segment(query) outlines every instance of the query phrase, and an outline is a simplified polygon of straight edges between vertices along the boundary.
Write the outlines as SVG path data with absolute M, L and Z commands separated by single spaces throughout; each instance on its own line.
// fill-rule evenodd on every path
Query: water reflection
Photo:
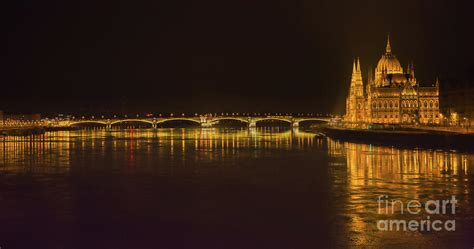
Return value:
M 245 231 L 255 226 L 260 238 L 262 230 L 273 231 L 277 228 L 292 239 L 298 239 L 300 244 L 318 244 L 322 241 L 306 228 L 332 231 L 331 244 L 335 247 L 363 248 L 389 246 L 396 247 L 406 243 L 422 247 L 434 247 L 452 242 L 452 236 L 461 241 L 473 232 L 472 188 L 474 155 L 455 151 L 408 149 L 341 142 L 296 129 L 269 127 L 253 129 L 214 128 L 126 129 L 108 130 L 104 129 L 50 132 L 36 137 L 4 137 L 0 143 L 0 174 L 7 182 L 2 188 L 13 193 L 3 192 L 6 196 L 13 196 L 9 203 L 11 208 L 0 217 L 0 221 L 19 217 L 16 224 L 22 224 L 21 216 L 28 205 L 18 206 L 21 201 L 30 204 L 29 199 L 40 200 L 53 210 L 62 229 L 64 219 L 87 219 L 92 212 L 92 220 L 110 211 L 119 218 L 125 212 L 132 217 L 123 223 L 142 223 L 132 219 L 136 213 L 148 217 L 160 215 L 156 222 L 166 219 L 176 222 L 211 224 L 231 223 Z M 459 213 L 456 217 L 460 228 L 457 233 L 379 232 L 374 225 L 380 217 L 377 213 L 377 195 L 386 195 L 402 201 L 413 200 L 443 199 L 454 194 L 459 201 Z M 88 209 L 81 206 L 85 199 L 89 203 L 99 202 L 105 207 L 114 203 L 133 203 L 124 211 L 120 207 Z M 287 235 L 296 227 L 302 227 L 311 235 Z M 17 197 L 17 186 L 36 198 Z M 33 176 L 20 184 L 24 178 L 4 178 L 5 175 Z M 318 228 L 325 219 L 331 218 L 330 227 Z M 69 181 L 64 175 L 78 176 L 82 181 Z M 105 194 L 89 186 L 113 190 Z M 49 175 L 58 176 L 44 181 L 33 181 Z M 42 186 L 44 193 L 35 193 L 36 185 Z M 162 178 L 175 180 L 179 184 L 169 183 Z M 106 220 L 113 229 L 115 221 Z M 279 222 L 266 225 L 269 220 Z M 177 194 L 169 198 L 168 192 Z M 253 206 L 261 206 L 261 212 Z M 217 232 L 222 228 L 215 224 Z M 192 210 L 182 208 L 191 206 Z M 156 195 L 161 192 L 161 199 Z
M 174 162 L 197 161 L 209 161 L 214 162 L 229 159 L 237 160 L 243 151 L 258 148 L 260 152 L 269 149 L 279 149 L 288 150 L 308 147 L 312 146 L 316 135 L 293 129 L 274 127 L 266 127 L 257 129 L 205 128 L 133 129 L 119 129 L 113 130 L 101 129 L 49 132 L 43 135 L 27 137 L 3 137 L 1 142 L 0 151 L 1 171 L 39 173 L 65 173 L 71 170 L 71 164 L 82 165 L 106 158 L 111 159 L 110 163 L 124 161 L 130 166 L 148 164 L 156 164 L 157 160 L 169 160 Z M 252 157 L 259 157 L 262 153 L 255 152 Z
M 396 246 L 409 244 L 421 247 L 437 247 L 450 244 L 445 240 L 441 246 L 436 238 L 452 236 L 444 233 L 398 232 L 388 232 L 378 231 L 376 224 L 377 220 L 384 219 L 396 219 L 411 220 L 415 218 L 421 219 L 423 215 L 400 214 L 400 207 L 395 205 L 396 214 L 385 218 L 378 213 L 377 196 L 382 195 L 388 196 L 390 200 L 399 200 L 406 204 L 411 200 L 418 200 L 423 203 L 429 200 L 443 200 L 448 199 L 454 194 L 459 201 L 459 208 L 455 217 L 459 228 L 464 230 L 457 233 L 466 235 L 472 232 L 472 221 L 473 217 L 472 202 L 472 190 L 473 166 L 474 158 L 472 154 L 465 154 L 454 151 L 408 149 L 398 149 L 393 147 L 373 146 L 369 144 L 358 144 L 335 141 L 328 139 L 328 152 L 332 159 L 330 166 L 334 178 L 333 191 L 343 196 L 337 205 L 342 216 L 347 236 L 344 244 L 357 246 L 370 245 L 376 248 L 389 245 Z M 458 239 L 463 242 L 461 234 Z M 388 211 L 393 207 L 389 204 Z

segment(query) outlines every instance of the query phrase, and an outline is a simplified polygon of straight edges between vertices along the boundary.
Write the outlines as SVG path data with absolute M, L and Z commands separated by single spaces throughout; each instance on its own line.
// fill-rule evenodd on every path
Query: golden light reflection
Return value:
M 341 142 L 328 139 L 328 153 L 332 159 L 330 166 L 332 171 L 334 192 L 345 192 L 349 194 L 338 204 L 342 215 L 348 218 L 347 231 L 352 237 L 348 239 L 359 245 L 371 244 L 375 246 L 383 241 L 392 239 L 399 243 L 401 239 L 414 239 L 413 237 L 401 236 L 395 232 L 379 232 L 376 227 L 376 222 L 379 218 L 377 197 L 381 194 L 391 199 L 400 200 L 405 203 L 411 200 L 425 201 L 430 200 L 440 200 L 455 195 L 460 201 L 460 210 L 464 213 L 471 213 L 469 180 L 472 179 L 474 160 L 474 155 L 455 151 L 408 149 Z M 401 211 L 396 206 L 394 210 Z M 423 237 L 416 237 L 416 239 L 423 239 Z
M 198 174 L 206 171 L 205 167 L 220 167 L 231 166 L 244 161 L 239 159 L 252 159 L 272 156 L 283 151 L 305 151 L 300 156 L 308 156 L 312 160 L 328 159 L 329 164 L 314 167 L 328 167 L 328 177 L 332 180 L 327 191 L 332 195 L 336 214 L 343 216 L 341 224 L 347 231 L 342 232 L 350 245 L 373 245 L 377 248 L 377 243 L 392 236 L 390 233 L 378 233 L 375 228 L 377 217 L 377 195 L 386 195 L 403 201 L 410 200 L 443 199 L 448 195 L 456 195 L 460 202 L 462 213 L 472 214 L 470 185 L 474 169 L 474 155 L 456 151 L 409 149 L 342 142 L 304 132 L 298 129 L 284 129 L 276 127 L 252 128 L 208 128 L 177 129 L 173 128 L 159 129 L 102 129 L 49 132 L 43 135 L 30 137 L 3 137 L 0 141 L 0 172 L 18 174 L 28 173 L 39 174 L 54 174 L 97 170 L 102 172 L 131 174 L 137 172 L 172 175 L 177 174 L 188 166 L 187 162 L 199 162 L 199 166 L 185 172 L 187 174 Z M 311 158 L 315 153 L 319 153 L 322 157 Z M 395 240 L 403 239 L 403 236 L 394 236 Z
M 68 131 L 48 132 L 44 135 L 28 137 L 3 137 L 1 141 L 1 150 L 0 159 L 2 163 L 2 171 L 30 172 L 68 172 L 76 165 L 114 164 L 125 161 L 128 166 L 139 167 L 143 164 L 157 164 L 153 154 L 161 159 L 173 160 L 178 158 L 183 162 L 187 160 L 217 162 L 232 158 L 240 158 L 242 150 L 255 149 L 282 149 L 287 150 L 307 147 L 312 145 L 316 134 L 302 132 L 296 129 L 292 130 L 275 127 L 266 127 L 253 129 L 241 128 L 204 128 L 186 129 L 180 128 L 158 129 L 86 129 L 74 131 Z M 260 155 L 258 153 L 254 153 L 255 158 Z M 104 167 L 102 165 L 93 167 Z

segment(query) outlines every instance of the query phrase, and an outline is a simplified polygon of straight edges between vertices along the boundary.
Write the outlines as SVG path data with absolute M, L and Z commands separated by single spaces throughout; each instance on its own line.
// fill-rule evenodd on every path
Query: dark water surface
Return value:
M 302 131 L 279 128 L 238 129 L 222 128 L 194 128 L 176 129 L 92 130 L 53 132 L 33 138 L 6 138 L 0 144 L 0 245 L 2 249 L 15 248 L 248 248 L 474 248 L 474 155 L 462 152 L 441 150 L 403 149 L 342 142 Z M 378 231 L 376 223 L 385 216 L 379 215 L 377 198 L 381 194 L 404 202 L 415 199 L 421 201 L 449 199 L 454 194 L 458 202 L 455 215 L 433 215 L 432 219 L 456 219 L 456 231 Z M 394 214 L 397 219 L 422 219 L 424 215 Z

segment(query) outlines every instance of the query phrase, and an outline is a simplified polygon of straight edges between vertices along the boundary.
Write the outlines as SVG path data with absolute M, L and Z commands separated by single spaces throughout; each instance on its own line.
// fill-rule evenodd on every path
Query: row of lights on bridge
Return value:
M 202 114 L 194 113 L 195 118 L 196 117 L 201 116 L 294 116 L 311 116 L 322 117 L 326 116 L 327 117 L 331 115 L 327 114 L 324 115 L 322 114 L 304 113 L 299 113 L 295 114 L 289 113 L 238 113 L 219 113 L 221 114 L 216 113 L 212 114 L 213 113 Z M 138 114 L 134 116 L 123 115 L 123 118 L 140 118 L 141 116 Z M 147 114 L 142 117 L 151 118 L 149 117 L 155 117 L 155 115 L 151 114 Z M 181 115 L 177 115 L 177 116 L 186 117 L 186 113 L 181 113 Z M 172 113 L 167 116 L 171 117 L 175 117 L 175 114 Z M 167 115 L 159 114 L 156 116 L 160 117 L 164 117 Z M 119 118 L 119 116 L 117 115 L 113 115 L 113 118 Z M 107 118 L 103 115 L 99 117 L 102 119 Z M 95 116 L 91 116 L 90 119 L 94 119 L 97 117 Z M 82 120 L 86 118 L 86 116 L 81 116 Z M 70 118 L 74 119 L 77 118 L 73 116 Z

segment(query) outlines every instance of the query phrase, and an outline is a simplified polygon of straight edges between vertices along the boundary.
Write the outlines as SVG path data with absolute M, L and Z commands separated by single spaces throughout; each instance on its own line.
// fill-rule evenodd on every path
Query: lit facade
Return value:
M 369 69 L 368 74 L 367 83 L 364 85 L 359 58 L 353 64 L 353 69 L 349 92 L 346 102 L 346 110 L 345 121 L 352 123 L 371 123 L 394 124 L 439 124 L 441 119 L 439 108 L 439 85 L 438 80 L 430 87 L 420 86 L 415 77 L 415 73 L 413 63 L 409 64 L 405 71 L 401 66 L 400 62 L 392 52 L 389 39 L 388 38 L 385 52 L 379 61 L 375 70 Z

